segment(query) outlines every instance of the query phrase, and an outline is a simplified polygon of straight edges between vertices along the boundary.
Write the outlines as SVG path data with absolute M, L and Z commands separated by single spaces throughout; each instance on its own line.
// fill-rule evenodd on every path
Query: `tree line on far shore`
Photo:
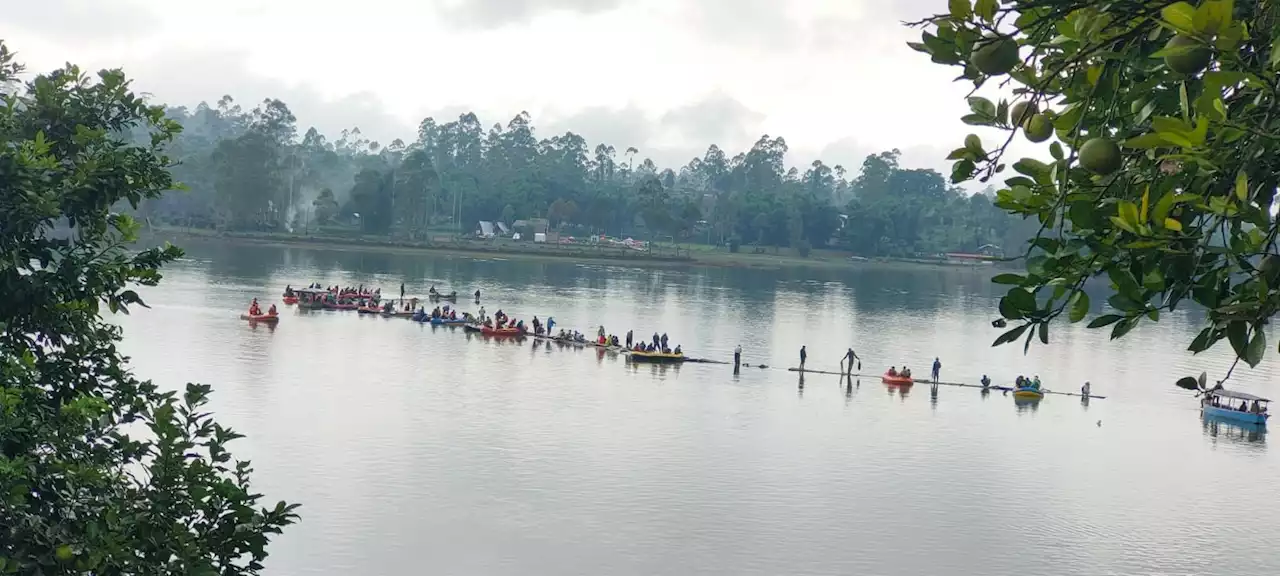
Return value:
M 506 222 L 543 218 L 564 235 L 605 235 L 653 240 L 778 249 L 786 246 L 805 256 L 814 247 L 832 247 L 867 256 L 911 256 L 1006 247 L 1014 253 L 1035 229 L 994 206 L 989 193 L 967 194 L 933 170 L 902 168 L 897 149 L 866 157 L 857 174 L 816 160 L 803 170 L 784 164 L 788 146 L 782 137 L 762 136 L 750 149 L 731 156 L 715 144 L 680 168 L 660 168 L 634 148 L 594 145 L 572 131 L 539 139 L 527 112 L 486 130 L 473 112 L 446 123 L 424 118 L 413 141 L 372 142 L 351 128 L 332 141 L 312 127 L 299 137 L 296 118 L 283 101 L 270 99 L 247 111 L 226 95 L 214 105 L 167 109 L 168 116 L 185 127 L 168 150 L 180 163 L 173 172 L 187 188 L 144 203 L 139 211 L 154 222 L 231 230 L 354 233 L 422 240 L 445 230 L 469 234 L 481 220 Z

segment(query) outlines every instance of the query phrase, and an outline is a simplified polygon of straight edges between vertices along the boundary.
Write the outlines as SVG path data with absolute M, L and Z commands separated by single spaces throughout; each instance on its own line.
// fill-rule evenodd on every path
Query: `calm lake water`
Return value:
M 273 542 L 268 567 L 272 574 L 458 574 L 992 575 L 1280 574 L 1279 531 L 1274 519 L 1280 459 L 1262 434 L 1202 421 L 1192 395 L 1171 386 L 1177 376 L 1226 369 L 1226 352 L 1194 358 L 1184 351 L 1201 319 L 1190 313 L 1168 315 L 1115 343 L 1081 326 L 1054 327 L 1049 346 L 990 348 L 998 289 L 987 281 L 990 271 L 884 267 L 845 272 L 757 271 L 722 269 L 650 270 L 614 266 L 191 243 L 185 260 L 168 268 L 163 285 L 142 293 L 152 308 L 120 319 L 136 372 L 169 387 L 196 380 L 214 385 L 218 419 L 249 436 L 232 447 L 256 465 L 255 488 L 276 499 L 302 503 L 302 521 Z M 553 316 L 561 327 L 645 335 L 664 331 L 691 356 L 729 359 L 740 342 L 746 361 L 778 368 L 745 368 L 736 377 L 728 365 L 632 366 L 616 355 L 473 337 L 457 330 L 341 312 L 300 312 L 285 306 L 279 328 L 254 327 L 236 319 L 252 297 L 276 303 L 284 286 L 314 281 L 424 294 L 430 285 L 466 294 L 481 289 L 486 309 L 524 318 Z M 853 346 L 871 375 L 905 362 L 920 376 L 939 355 L 944 380 L 975 382 L 985 373 L 1006 386 L 1018 374 L 1039 374 L 1049 389 L 1076 390 L 1087 379 L 1107 400 L 1049 396 L 1034 409 L 1016 407 L 1011 397 L 943 386 L 933 399 L 927 385 L 899 394 L 869 376 L 843 386 L 835 376 L 789 374 L 801 345 L 808 345 L 810 368 L 835 370 L 846 347 Z M 1255 370 L 1238 369 L 1232 387 L 1270 397 L 1280 396 L 1273 356 Z

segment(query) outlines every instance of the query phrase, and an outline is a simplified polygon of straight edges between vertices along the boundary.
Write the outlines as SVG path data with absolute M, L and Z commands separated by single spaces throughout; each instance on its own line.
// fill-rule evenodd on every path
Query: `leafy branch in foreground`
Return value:
M 997 205 L 1013 214 L 1037 218 L 1042 228 L 1026 249 L 1026 274 L 1002 274 L 993 281 L 1011 286 L 999 304 L 1002 319 L 1018 324 L 995 340 L 996 345 L 1036 336 L 1048 343 L 1048 324 L 1065 313 L 1071 322 L 1084 321 L 1091 307 L 1083 288 L 1087 279 L 1104 276 L 1111 285 L 1110 311 L 1091 319 L 1089 328 L 1111 327 L 1111 339 L 1123 337 L 1143 320 L 1158 321 L 1160 313 L 1190 300 L 1208 309 L 1208 323 L 1188 348 L 1197 354 L 1226 338 L 1237 356 L 1253 367 L 1263 359 L 1267 345 L 1264 328 L 1280 305 L 1280 258 L 1276 254 L 1277 228 L 1273 211 L 1280 151 L 1280 116 L 1277 112 L 1280 50 L 1275 49 L 1278 4 L 1257 1 L 1207 0 L 1198 3 L 1139 0 L 1096 2 L 1085 0 L 949 0 L 949 12 L 912 24 L 924 28 L 922 43 L 910 44 L 940 64 L 964 68 L 958 80 L 971 81 L 976 90 L 996 79 L 1016 96 L 1016 103 L 973 96 L 964 123 L 1007 131 L 1006 141 L 989 151 L 975 134 L 951 154 L 954 181 L 991 178 L 1011 167 L 1014 173 L 998 192 Z M 1034 143 L 1050 140 L 1047 158 L 1005 159 L 1005 150 L 1019 134 Z
M 22 69 L 0 41 L 0 295 L 0 444 L 0 574 L 231 575 L 259 574 L 268 538 L 296 519 L 294 504 L 257 508 L 260 497 L 248 489 L 249 463 L 233 460 L 225 445 L 239 435 L 218 425 L 204 410 L 210 387 L 190 383 L 180 395 L 132 377 L 117 347 L 121 331 L 101 318 L 100 308 L 127 313 L 131 305 L 146 306 L 130 286 L 158 284 L 160 266 L 182 255 L 172 246 L 129 253 L 124 248 L 134 240 L 139 227 L 130 217 L 110 212 L 121 201 L 134 205 L 174 187 L 163 148 L 181 128 L 134 94 L 120 70 L 103 71 L 92 79 L 72 65 L 24 83 L 17 81 Z M 126 133 L 140 128 L 151 135 L 143 144 L 130 144 Z

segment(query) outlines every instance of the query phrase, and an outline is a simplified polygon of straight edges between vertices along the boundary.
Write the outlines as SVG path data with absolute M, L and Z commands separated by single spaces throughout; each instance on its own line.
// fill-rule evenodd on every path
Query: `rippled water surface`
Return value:
M 989 348 L 997 292 L 984 271 L 881 267 L 849 272 L 770 272 L 720 269 L 652 270 L 605 266 L 188 243 L 188 259 L 171 266 L 162 285 L 143 293 L 152 308 L 121 319 L 137 373 L 170 387 L 194 380 L 213 384 L 219 420 L 248 435 L 234 451 L 255 461 L 255 487 L 271 498 L 301 502 L 303 521 L 273 542 L 267 568 L 274 574 L 761 574 L 957 575 L 1280 574 L 1275 513 L 1280 462 L 1262 433 L 1201 421 L 1194 398 L 1170 384 L 1179 375 L 1226 369 L 1228 357 L 1183 353 L 1201 318 L 1184 312 L 1143 326 L 1118 343 L 1080 326 L 1055 327 L 1049 346 Z M 612 332 L 666 332 L 692 356 L 727 360 L 740 342 L 752 367 L 736 375 L 723 365 L 631 366 L 615 355 L 469 337 L 459 330 L 340 312 L 285 311 L 279 328 L 252 327 L 236 318 L 252 296 L 275 302 L 286 283 L 381 285 L 385 292 L 425 293 L 429 285 L 466 294 L 480 288 L 486 308 L 593 332 L 602 323 Z M 939 355 L 945 381 L 976 382 L 984 372 L 1003 385 L 1019 373 L 1040 375 L 1049 389 L 1074 390 L 1087 379 L 1105 400 L 1050 396 L 1034 408 L 1017 408 L 1010 397 L 943 385 L 933 399 L 927 385 L 899 394 L 869 376 L 844 386 L 836 376 L 791 374 L 801 344 L 808 347 L 810 368 L 834 370 L 846 347 L 854 346 L 871 374 L 906 363 L 920 376 Z M 1236 388 L 1271 397 L 1280 395 L 1274 358 L 1233 378 Z

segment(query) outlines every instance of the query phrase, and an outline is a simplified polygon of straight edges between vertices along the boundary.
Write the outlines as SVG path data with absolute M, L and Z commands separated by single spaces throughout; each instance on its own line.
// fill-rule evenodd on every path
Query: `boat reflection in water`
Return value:
M 1262 424 L 1248 423 L 1207 413 L 1203 413 L 1202 418 L 1202 429 L 1205 435 L 1216 440 L 1227 440 L 1232 442 L 1262 446 L 1266 443 L 1266 426 Z
M 1022 397 L 1014 396 L 1014 404 L 1018 413 L 1029 412 L 1035 413 L 1038 410 L 1042 396 L 1033 398 L 1027 397 Z

